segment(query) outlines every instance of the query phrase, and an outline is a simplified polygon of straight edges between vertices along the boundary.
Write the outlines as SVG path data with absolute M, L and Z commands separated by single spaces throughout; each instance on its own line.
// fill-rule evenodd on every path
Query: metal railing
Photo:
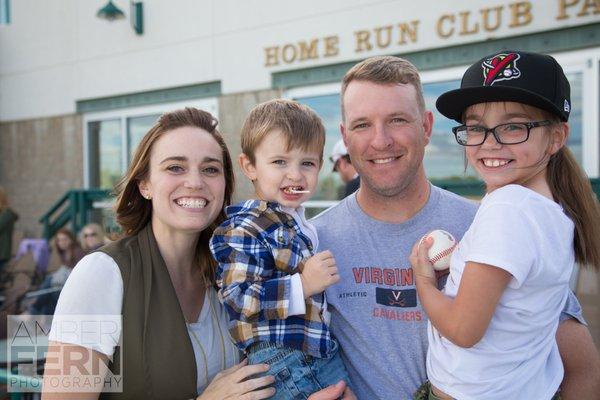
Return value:
M 20 400 L 24 398 L 26 393 L 24 392 L 37 393 L 41 392 L 41 387 L 39 378 L 28 376 L 14 374 L 6 369 L 0 369 L 0 386 L 18 385 L 20 392 L 4 392 L 9 395 L 11 400 Z M 39 395 L 35 395 L 35 398 L 39 398 Z M 4 394 L 0 390 L 0 395 Z
M 43 224 L 43 234 L 44 238 L 49 239 L 61 228 L 70 223 L 73 232 L 77 232 L 85 225 L 91 221 L 91 213 L 93 210 L 93 203 L 107 199 L 110 195 L 110 190 L 104 189 L 74 189 L 67 192 L 40 218 L 39 222 Z

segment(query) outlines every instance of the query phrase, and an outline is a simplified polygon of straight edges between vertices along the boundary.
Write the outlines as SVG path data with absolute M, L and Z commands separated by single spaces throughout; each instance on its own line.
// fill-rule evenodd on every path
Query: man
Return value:
M 345 75 L 342 85 L 342 116 L 341 132 L 354 166 L 362 178 L 359 191 L 312 220 L 318 231 L 320 249 L 330 249 L 336 257 L 341 281 L 327 290 L 327 297 L 332 313 L 332 332 L 339 340 L 354 391 L 359 399 L 407 399 L 426 379 L 425 359 L 427 348 L 426 317 L 416 296 L 412 269 L 408 260 L 412 246 L 426 233 L 434 229 L 444 229 L 460 240 L 476 213 L 476 204 L 433 186 L 427 180 L 423 166 L 424 149 L 430 138 L 433 122 L 433 114 L 426 110 L 418 71 L 407 61 L 394 57 L 375 57 L 357 64 Z M 600 359 L 586 327 L 573 318 L 581 318 L 580 307 L 573 297 L 566 307 L 565 321 L 560 324 L 557 339 L 565 368 L 563 399 L 585 398 L 590 400 L 599 394 Z
M 330 159 L 333 164 L 333 172 L 338 172 L 345 185 L 339 197 L 340 200 L 355 192 L 359 188 L 360 182 L 359 176 L 352 164 L 345 145 L 342 138 L 334 146 Z

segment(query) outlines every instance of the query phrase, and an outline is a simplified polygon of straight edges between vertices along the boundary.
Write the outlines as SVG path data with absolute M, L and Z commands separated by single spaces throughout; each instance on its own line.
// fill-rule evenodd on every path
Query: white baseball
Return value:
M 449 268 L 451 255 L 457 244 L 455 238 L 449 232 L 442 230 L 434 230 L 423 237 L 422 241 L 429 237 L 432 237 L 434 241 L 428 252 L 429 261 L 432 263 L 435 270 L 444 270 Z

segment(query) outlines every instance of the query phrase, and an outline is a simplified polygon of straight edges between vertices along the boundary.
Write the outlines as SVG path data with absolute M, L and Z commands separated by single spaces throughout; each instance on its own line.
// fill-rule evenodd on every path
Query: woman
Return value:
M 62 266 L 71 269 L 80 261 L 84 254 L 84 252 L 72 231 L 66 228 L 60 228 L 57 232 L 54 237 L 53 247 L 52 251 L 56 251 Z
M 60 287 L 64 285 L 76 264 L 80 261 L 85 254 L 76 239 L 74 234 L 68 228 L 60 228 L 55 235 L 52 247 L 52 251 L 56 253 L 57 257 L 60 262 L 59 268 L 46 276 L 38 288 L 38 290 Z M 27 313 L 37 315 L 50 315 L 54 313 L 59 296 L 58 290 L 43 294 L 36 298 L 35 302 L 27 308 Z
M 85 225 L 82 229 L 80 233 L 80 242 L 83 250 L 87 253 L 89 253 L 99 248 L 105 244 L 105 234 L 104 230 L 100 224 L 96 223 L 90 223 Z
M 45 368 L 43 399 L 95 399 L 99 398 L 148 399 L 190 399 L 199 395 L 198 400 L 227 399 L 266 399 L 274 393 L 273 388 L 264 388 L 272 383 L 273 377 L 252 378 L 254 374 L 267 371 L 268 366 L 262 364 L 249 366 L 239 362 L 239 354 L 229 339 L 225 313 L 218 302 L 214 288 L 215 265 L 208 248 L 208 241 L 214 229 L 224 217 L 223 207 L 230 204 L 234 180 L 230 156 L 223 140 L 216 128 L 217 122 L 210 114 L 196 109 L 187 109 L 164 114 L 143 138 L 128 170 L 117 188 L 116 215 L 125 237 L 84 258 L 70 277 L 61 294 L 50 335 L 49 352 Z M 78 321 L 75 315 L 85 315 L 88 323 L 95 314 L 97 323 L 110 322 L 107 316 L 122 315 L 122 328 L 92 343 L 83 341 L 83 334 L 62 335 L 62 326 Z M 344 389 L 342 384 L 316 395 L 318 400 L 336 399 Z M 118 373 L 123 375 L 121 393 L 106 393 L 112 388 L 102 382 L 118 384 Z M 115 354 L 116 340 L 122 336 L 122 351 Z M 105 380 L 89 380 L 94 373 Z M 77 331 L 84 331 L 80 323 Z
M 12 240 L 15 222 L 18 218 L 18 216 L 9 206 L 7 198 L 4 189 L 0 186 L 0 272 L 2 271 L 5 265 L 11 259 L 12 245 Z

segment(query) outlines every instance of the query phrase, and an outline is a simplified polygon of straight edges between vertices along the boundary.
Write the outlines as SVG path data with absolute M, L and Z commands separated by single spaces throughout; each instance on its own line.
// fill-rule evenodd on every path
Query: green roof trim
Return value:
M 76 102 L 76 109 L 78 113 L 84 113 L 104 111 L 117 109 L 175 102 L 210 97 L 217 97 L 221 95 L 221 81 L 207 83 L 141 92 L 93 99 L 81 100 Z
M 410 60 L 420 71 L 439 69 L 469 64 L 475 62 L 483 56 L 504 49 L 515 49 L 532 52 L 551 53 L 600 46 L 600 22 L 586 25 L 513 37 L 494 39 L 479 42 L 408 53 L 399 53 L 393 54 Z M 294 87 L 337 82 L 341 81 L 345 73 L 357 62 L 363 59 L 357 59 L 357 61 L 307 68 L 272 73 L 272 89 L 285 89 Z

